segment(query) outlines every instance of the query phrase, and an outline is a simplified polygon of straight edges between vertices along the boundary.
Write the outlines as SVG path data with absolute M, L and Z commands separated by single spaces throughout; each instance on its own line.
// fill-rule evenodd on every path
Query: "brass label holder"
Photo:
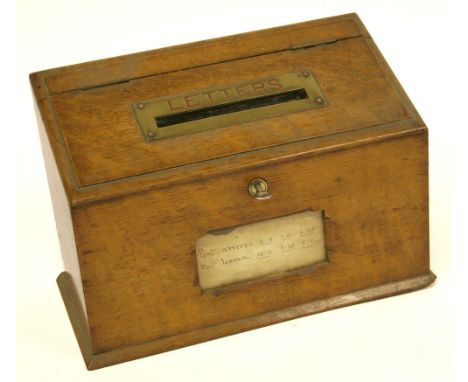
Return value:
M 224 126 L 249 122 L 254 120 L 323 107 L 328 104 L 315 79 L 308 70 L 290 73 L 215 87 L 176 95 L 137 102 L 132 105 L 139 126 L 146 140 L 150 141 L 193 133 Z

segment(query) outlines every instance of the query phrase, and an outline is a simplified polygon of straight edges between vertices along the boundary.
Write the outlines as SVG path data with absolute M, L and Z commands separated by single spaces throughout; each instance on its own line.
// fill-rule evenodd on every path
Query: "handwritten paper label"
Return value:
M 289 271 L 326 261 L 322 211 L 306 211 L 300 213 L 242 226 L 232 229 L 211 232 L 197 240 L 196 247 L 197 266 L 200 285 L 203 290 L 209 289 Z

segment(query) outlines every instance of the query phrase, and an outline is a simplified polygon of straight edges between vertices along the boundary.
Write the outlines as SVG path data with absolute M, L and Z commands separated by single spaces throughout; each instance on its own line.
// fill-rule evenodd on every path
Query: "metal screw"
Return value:
M 310 76 L 310 73 L 305 71 L 303 71 L 302 74 L 302 76 L 306 78 Z
M 148 131 L 147 134 L 147 136 L 151 138 L 155 137 L 155 132 L 151 131 Z
M 315 101 L 317 104 L 322 105 L 324 103 L 324 99 L 322 97 L 318 96 L 315 98 Z
M 137 104 L 137 108 L 140 109 L 142 109 L 146 106 L 142 103 L 138 103 L 140 104 Z

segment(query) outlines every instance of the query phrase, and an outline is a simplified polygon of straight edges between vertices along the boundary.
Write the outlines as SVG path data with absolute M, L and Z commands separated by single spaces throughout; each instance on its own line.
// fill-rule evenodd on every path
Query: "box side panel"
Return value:
M 178 335 L 203 330 L 233 321 L 244 322 L 268 313 L 429 273 L 427 161 L 427 131 L 420 129 L 419 133 L 259 168 L 155 190 L 76 208 L 78 253 L 80 257 L 93 346 L 97 353 L 159 339 L 175 337 L 173 347 L 185 346 L 176 340 Z M 328 263 L 312 272 L 262 280 L 230 290 L 211 293 L 203 292 L 198 284 L 195 245 L 197 239 L 208 232 L 295 213 L 306 209 L 323 210 L 325 214 L 325 235 Z M 248 182 L 257 177 L 267 179 L 273 195 L 271 199 L 260 201 L 253 198 L 247 192 Z
M 86 317 L 86 307 L 81 277 L 76 248 L 71 209 L 63 183 L 59 173 L 56 161 L 52 150 L 51 145 L 41 113 L 37 104 L 35 103 L 36 112 L 40 135 L 41 143 L 45 164 L 54 213 L 55 220 L 60 244 L 61 252 L 65 270 L 71 275 L 83 310 Z

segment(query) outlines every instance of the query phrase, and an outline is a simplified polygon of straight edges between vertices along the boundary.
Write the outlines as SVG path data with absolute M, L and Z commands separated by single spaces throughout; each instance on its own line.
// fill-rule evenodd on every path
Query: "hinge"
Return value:
M 293 45 L 290 48 L 291 50 L 304 49 L 321 45 L 327 44 L 331 44 L 337 42 L 337 39 L 329 39 L 327 40 L 315 41 Z

